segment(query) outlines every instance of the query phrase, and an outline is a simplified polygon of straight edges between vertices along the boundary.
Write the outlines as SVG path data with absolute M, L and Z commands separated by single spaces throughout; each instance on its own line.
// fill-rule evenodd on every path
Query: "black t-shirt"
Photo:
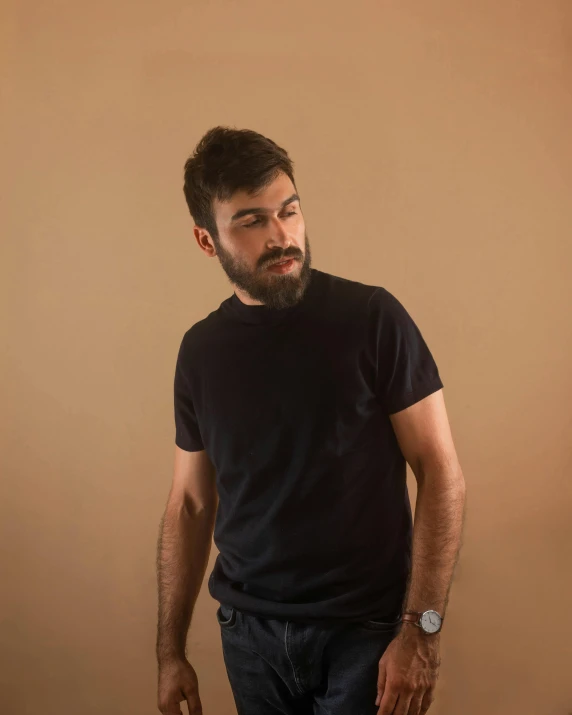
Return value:
M 207 585 L 213 599 L 261 617 L 304 622 L 351 622 L 376 618 L 391 618 L 400 613 L 411 563 L 412 516 L 406 482 L 406 464 L 388 417 L 444 387 L 435 362 L 416 324 L 401 303 L 386 289 L 338 277 L 312 268 L 310 281 L 303 298 L 296 306 L 281 310 L 261 305 L 247 306 L 234 294 L 185 333 L 178 354 L 174 382 L 176 445 L 187 451 L 205 450 L 215 467 L 219 503 L 213 535 L 219 554 Z

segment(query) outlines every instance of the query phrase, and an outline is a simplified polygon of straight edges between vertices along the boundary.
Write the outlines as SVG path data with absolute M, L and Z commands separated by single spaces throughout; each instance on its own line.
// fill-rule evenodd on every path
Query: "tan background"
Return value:
M 0 711 L 4 714 L 149 715 L 156 712 L 154 643 L 156 622 L 155 552 L 158 526 L 170 486 L 173 452 L 172 384 L 177 347 L 185 330 L 220 304 L 233 291 L 217 261 L 207 261 L 196 246 L 182 190 L 182 164 L 204 131 L 217 124 L 256 129 L 292 153 L 316 268 L 392 290 L 417 321 L 440 367 L 452 429 L 469 491 L 465 537 L 442 639 L 443 663 L 432 715 L 567 715 L 572 709 L 571 525 L 571 371 L 572 7 L 565 0 L 310 3 L 226 2 L 41 2 L 4 4 L 2 15 L 2 366 L 1 623 Z M 205 579 L 189 638 L 189 656 L 198 673 L 205 715 L 235 713 L 222 658 L 219 631 Z

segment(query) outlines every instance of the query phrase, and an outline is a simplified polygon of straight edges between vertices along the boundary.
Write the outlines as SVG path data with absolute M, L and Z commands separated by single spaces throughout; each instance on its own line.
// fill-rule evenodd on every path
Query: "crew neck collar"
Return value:
M 306 302 L 311 291 L 315 287 L 317 270 L 311 267 L 311 273 L 309 282 L 302 298 L 296 305 L 286 308 L 281 309 L 277 308 L 271 308 L 265 305 L 249 305 L 242 302 L 234 292 L 225 302 L 227 305 L 229 315 L 240 322 L 259 325 L 279 323 L 288 318 L 296 314 Z

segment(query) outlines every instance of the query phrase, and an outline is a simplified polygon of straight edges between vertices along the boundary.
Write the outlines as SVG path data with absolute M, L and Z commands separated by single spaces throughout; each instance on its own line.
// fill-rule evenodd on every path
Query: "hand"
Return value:
M 436 684 L 440 662 L 439 650 L 440 646 L 440 633 L 427 635 L 414 625 L 403 624 L 400 632 L 390 643 L 379 662 L 378 695 L 375 704 L 380 706 L 377 715 L 425 715 L 434 699 L 433 692 Z
M 203 712 L 198 690 L 198 680 L 195 670 L 186 659 L 182 659 L 160 663 L 159 667 L 158 688 L 158 708 L 162 715 L 183 715 L 179 703 L 186 699 L 189 715 L 202 715 Z

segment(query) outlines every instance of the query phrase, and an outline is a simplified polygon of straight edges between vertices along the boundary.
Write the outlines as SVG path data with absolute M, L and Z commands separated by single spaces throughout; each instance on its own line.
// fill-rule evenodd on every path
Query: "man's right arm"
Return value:
M 189 452 L 175 446 L 174 476 L 165 511 L 161 521 L 157 555 L 158 601 L 158 626 L 156 646 L 156 653 L 160 669 L 163 664 L 186 660 L 185 646 L 192 615 L 208 564 L 218 503 L 215 470 L 205 451 Z

